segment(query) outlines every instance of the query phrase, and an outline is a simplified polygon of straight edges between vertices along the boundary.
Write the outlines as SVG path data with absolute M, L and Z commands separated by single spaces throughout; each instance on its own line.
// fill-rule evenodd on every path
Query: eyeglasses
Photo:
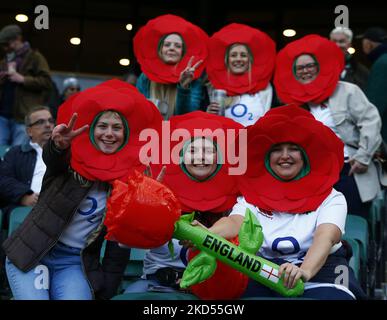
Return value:
M 50 119 L 40 119 L 30 124 L 29 127 L 36 126 L 40 127 L 44 125 L 45 125 L 46 121 L 47 122 L 50 124 L 55 124 L 55 120 L 52 118 L 48 118 Z
M 296 66 L 296 72 L 300 72 L 304 70 L 304 69 L 309 70 L 311 70 L 317 67 L 318 64 L 316 63 L 308 63 L 310 64 L 300 65 Z

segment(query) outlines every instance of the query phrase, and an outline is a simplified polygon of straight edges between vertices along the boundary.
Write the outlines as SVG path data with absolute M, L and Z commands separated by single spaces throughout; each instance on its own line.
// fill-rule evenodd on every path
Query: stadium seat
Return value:
M 12 210 L 10 214 L 9 223 L 8 236 L 10 236 L 14 230 L 16 230 L 19 226 L 24 220 L 26 216 L 31 212 L 32 207 L 28 207 L 22 206 L 24 207 L 17 207 Z
M 123 279 L 121 285 L 121 290 L 124 291 L 128 286 L 129 285 L 135 281 L 139 280 L 142 275 L 143 271 L 143 261 L 147 250 L 143 249 L 133 248 L 131 248 L 130 260 L 129 260 L 125 270 L 124 272 Z
M 130 258 L 126 267 L 123 278 L 123 285 L 124 287 L 131 282 L 140 278 L 142 274 L 143 264 L 143 260 L 145 256 L 146 250 L 145 249 L 131 248 Z M 100 254 L 100 258 L 101 264 L 106 248 L 106 241 L 105 239 L 102 245 Z
M 124 278 L 125 280 L 141 278 L 143 266 L 143 261 L 147 250 L 143 249 L 133 248 L 131 250 L 130 259 L 127 266 L 124 274 Z
M 199 299 L 195 296 L 187 293 L 168 293 L 150 292 L 147 292 L 143 293 L 129 293 L 118 295 L 112 298 L 112 300 L 197 300 Z
M 131 249 L 130 260 L 133 261 L 143 261 L 144 258 L 146 253 L 149 250 L 143 249 L 133 248 Z
M 353 239 L 359 242 L 360 246 L 360 257 L 363 262 L 367 263 L 368 246 L 369 238 L 368 225 L 367 221 L 363 218 L 359 216 L 347 214 L 344 239 Z
M 9 145 L 0 145 L 0 159 L 3 159 L 4 157 L 4 156 L 10 147 Z
M 381 191 L 378 195 L 372 202 L 369 214 L 368 222 L 369 220 L 371 235 L 370 233 L 371 238 L 378 242 L 380 239 L 379 229 L 382 216 L 382 212 L 384 205 L 384 191 Z
M 102 263 L 103 258 L 105 253 L 107 240 L 104 240 L 101 247 L 100 256 L 100 262 Z
M 344 237 L 350 246 L 351 244 L 353 254 L 349 262 L 349 264 L 352 269 L 353 270 L 356 277 L 359 281 L 360 271 L 360 246 L 358 242 L 358 241 L 355 240 L 350 238 L 346 238 Z
M 372 260 L 368 259 L 369 254 L 371 254 L 371 247 L 369 243 L 369 237 L 368 224 L 367 220 L 359 216 L 353 215 L 347 215 L 346 225 L 345 229 L 344 240 L 355 240 L 359 244 L 360 250 L 360 270 L 358 274 L 358 279 L 363 289 L 367 294 L 373 290 L 372 287 L 374 287 L 375 279 L 375 274 L 374 269 L 372 266 Z

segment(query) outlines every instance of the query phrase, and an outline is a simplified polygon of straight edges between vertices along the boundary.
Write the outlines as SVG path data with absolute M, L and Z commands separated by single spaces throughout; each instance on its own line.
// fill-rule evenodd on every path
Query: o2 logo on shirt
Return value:
M 272 251 L 277 252 L 278 252 L 283 255 L 289 255 L 297 253 L 300 251 L 300 246 L 297 240 L 293 237 L 284 237 L 280 238 L 277 238 L 273 241 L 272 246 Z M 291 245 L 292 243 L 293 249 L 290 248 L 289 243 L 290 241 Z M 281 243 L 283 243 L 283 246 L 281 246 Z M 286 247 L 286 249 L 282 249 L 285 247 Z
M 306 252 L 300 250 L 300 245 L 298 241 L 293 237 L 288 236 L 290 237 L 280 237 L 275 239 L 272 244 L 272 251 L 280 253 L 282 255 L 290 255 L 297 254 L 298 252 L 297 258 L 298 260 L 303 261 L 305 256 L 306 256 Z
M 87 220 L 88 222 L 93 223 L 93 221 L 92 220 L 97 217 L 95 214 L 93 214 L 97 209 L 97 201 L 95 198 L 88 196 L 85 198 L 91 201 L 91 207 L 89 210 L 85 211 L 82 211 L 79 207 L 78 210 L 77 210 L 80 215 L 85 216 L 90 216 Z
M 253 115 L 250 111 L 250 113 L 248 113 L 248 109 L 246 105 L 244 104 L 235 104 L 235 105 L 231 107 L 231 113 L 233 117 L 239 118 L 244 117 L 247 113 L 248 115 L 248 120 L 253 120 Z

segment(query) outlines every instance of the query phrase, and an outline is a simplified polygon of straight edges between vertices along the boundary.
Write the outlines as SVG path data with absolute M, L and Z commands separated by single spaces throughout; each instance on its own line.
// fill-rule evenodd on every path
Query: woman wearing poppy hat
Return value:
M 227 94 L 225 105 L 224 115 L 240 123 L 245 126 L 253 124 L 271 108 L 273 97 L 273 91 L 270 80 L 274 71 L 276 51 L 274 42 L 268 35 L 257 29 L 241 24 L 233 23 L 223 28 L 211 37 L 209 43 L 209 55 L 206 69 L 210 84 L 208 88 L 210 98 L 215 88 L 216 89 L 226 90 Z M 221 110 L 222 106 L 218 102 L 211 98 L 211 102 L 207 109 L 208 112 L 218 114 Z
M 315 118 L 331 128 L 344 143 L 344 149 L 345 163 L 338 184 L 334 187 L 345 195 L 350 213 L 367 217 L 371 199 L 375 198 L 380 189 L 378 171 L 373 160 L 373 156 L 381 144 L 381 119 L 377 109 L 366 97 L 359 87 L 350 83 L 338 81 L 344 66 L 343 52 L 334 43 L 317 35 L 310 35 L 289 44 L 278 53 L 274 81 L 277 93 L 281 101 L 287 103 L 294 103 L 305 108 L 311 112 Z
M 264 241 L 259 251 L 259 255 L 280 265 L 279 277 L 284 277 L 284 284 L 291 289 L 300 277 L 305 283 L 305 291 L 303 297 L 323 299 L 351 299 L 362 294 L 346 259 L 346 251 L 342 245 L 341 240 L 344 229 L 347 210 L 344 196 L 332 188 L 337 180 L 343 164 L 343 144 L 330 129 L 314 119 L 310 113 L 293 105 L 272 109 L 254 125 L 248 128 L 247 149 L 247 173 L 239 178 L 239 186 L 243 197 L 239 197 L 229 217 L 222 218 L 217 222 L 209 230 L 226 238 L 231 238 L 238 234 L 247 208 L 255 215 L 262 227 Z M 251 280 L 245 296 L 279 296 L 269 289 Z M 349 287 L 335 284 L 337 276 L 334 269 L 338 266 L 345 266 L 349 273 Z
M 171 136 L 171 150 L 177 150 L 179 154 L 173 155 L 169 164 L 162 164 L 154 167 L 153 172 L 161 172 L 162 167 L 165 166 L 163 182 L 175 195 L 180 202 L 183 213 L 190 213 L 194 211 L 197 220 L 209 227 L 216 221 L 229 213 L 239 194 L 235 175 L 229 175 L 230 166 L 227 148 L 233 145 L 235 137 L 243 127 L 233 120 L 199 111 L 195 111 L 185 115 L 175 116 L 170 119 L 171 133 L 181 130 L 185 132 L 182 141 L 174 141 Z M 167 244 L 149 251 L 144 260 L 143 279 L 129 286 L 125 292 L 146 292 L 149 285 L 156 288 L 149 290 L 155 290 L 161 285 L 172 290 L 178 290 L 181 277 L 188 260 L 196 253 L 189 253 L 187 259 L 187 248 L 183 248 L 176 239 L 173 239 L 174 254 L 172 258 Z M 217 270 L 213 277 L 203 283 L 192 286 L 191 291 L 199 297 L 205 299 L 229 299 L 238 298 L 243 292 L 247 285 L 247 277 L 235 270 L 219 262 Z
M 110 80 L 73 96 L 60 107 L 57 120 L 58 124 L 54 129 L 50 140 L 44 148 L 43 157 L 47 167 L 42 189 L 38 202 L 18 229 L 4 242 L 3 247 L 7 255 L 6 269 L 11 288 L 15 299 L 53 300 L 68 299 L 84 300 L 97 299 L 108 299 L 115 295 L 129 257 L 129 250 L 120 248 L 116 242 L 108 241 L 102 267 L 100 263 L 100 252 L 106 230 L 103 223 L 107 198 L 111 188 L 110 183 L 116 179 L 123 179 L 134 169 L 143 170 L 143 166 L 138 158 L 139 150 L 144 143 L 138 138 L 143 128 L 153 128 L 159 131 L 162 119 L 157 109 L 137 91 L 135 87 L 117 80 Z
M 134 38 L 134 52 L 143 72 L 138 79 L 137 84 L 138 90 L 155 103 L 166 121 L 173 115 L 181 114 L 200 109 L 204 104 L 205 94 L 201 78 L 208 52 L 207 48 L 208 36 L 203 30 L 180 17 L 173 15 L 163 15 L 151 20 L 139 30 Z

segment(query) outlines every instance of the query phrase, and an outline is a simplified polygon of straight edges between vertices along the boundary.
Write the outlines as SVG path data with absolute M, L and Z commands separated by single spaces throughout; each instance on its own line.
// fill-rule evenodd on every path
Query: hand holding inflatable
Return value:
M 286 297 L 295 297 L 303 294 L 304 286 L 300 278 L 293 289 L 289 289 L 284 286 L 283 279 L 278 276 L 279 266 L 261 257 L 255 255 L 263 241 L 263 235 L 261 226 L 251 211 L 247 209 L 244 221 L 239 233 L 239 239 L 240 243 L 239 247 L 199 226 L 193 226 L 189 223 L 193 220 L 193 215 L 182 216 L 175 224 L 175 228 L 174 237 L 181 240 L 189 240 L 194 243 L 196 247 L 202 251 L 199 255 L 194 258 L 187 267 L 182 279 L 180 286 L 186 288 L 196 283 L 203 281 L 212 276 L 216 268 L 216 259 L 238 270 L 253 279 Z

